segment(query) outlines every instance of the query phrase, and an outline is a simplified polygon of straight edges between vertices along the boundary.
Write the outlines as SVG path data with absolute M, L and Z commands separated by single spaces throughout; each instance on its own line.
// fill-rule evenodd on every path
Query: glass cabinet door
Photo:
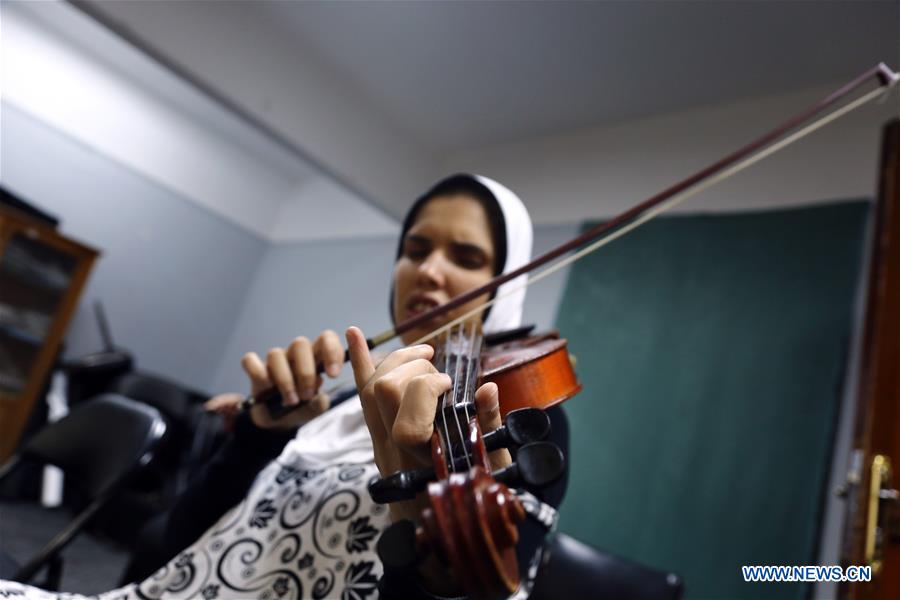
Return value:
M 31 371 L 44 343 L 61 302 L 68 290 L 77 266 L 77 258 L 28 236 L 26 230 L 13 233 L 0 258 L 0 394 L 14 397 L 24 390 Z

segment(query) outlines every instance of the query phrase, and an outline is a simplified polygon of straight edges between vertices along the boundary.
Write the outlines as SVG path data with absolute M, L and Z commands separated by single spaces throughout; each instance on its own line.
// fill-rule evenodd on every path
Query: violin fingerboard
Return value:
M 474 398 L 480 367 L 480 357 L 483 341 L 483 337 L 479 326 L 462 324 L 450 332 L 436 350 L 433 363 L 438 370 L 449 375 L 452 381 L 451 388 L 439 399 L 435 420 L 435 428 L 439 434 L 448 463 L 448 467 L 452 470 L 459 457 L 467 458 L 471 452 L 467 442 L 470 417 L 475 415 Z

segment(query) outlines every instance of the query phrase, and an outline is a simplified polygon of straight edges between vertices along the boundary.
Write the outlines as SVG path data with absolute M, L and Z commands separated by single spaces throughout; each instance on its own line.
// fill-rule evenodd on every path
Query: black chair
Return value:
M 66 417 L 45 427 L 26 442 L 16 455 L 0 469 L 0 481 L 8 477 L 19 467 L 28 462 L 33 462 L 56 465 L 64 472 L 68 485 L 74 487 L 88 499 L 88 504 L 74 519 L 23 566 L 19 566 L 7 556 L 0 560 L 0 577 L 26 583 L 46 565 L 49 569 L 45 588 L 52 590 L 58 589 L 62 571 L 61 552 L 111 498 L 130 475 L 149 462 L 158 443 L 166 431 L 166 424 L 156 409 L 116 394 L 103 394 L 74 408 Z
M 679 576 L 650 568 L 615 556 L 603 553 L 564 534 L 557 534 L 549 547 L 530 598 L 534 600 L 546 600 L 568 598 L 597 598 L 623 600 L 679 600 L 683 591 L 683 581 Z
M 110 381 L 106 391 L 116 393 L 139 401 L 158 409 L 166 421 L 169 431 L 164 448 L 159 449 L 154 463 L 160 471 L 161 485 L 170 488 L 163 491 L 164 509 L 187 488 L 190 481 L 210 458 L 225 436 L 221 418 L 209 414 L 203 408 L 203 403 L 211 396 L 188 388 L 176 382 L 145 372 L 134 371 L 119 375 Z

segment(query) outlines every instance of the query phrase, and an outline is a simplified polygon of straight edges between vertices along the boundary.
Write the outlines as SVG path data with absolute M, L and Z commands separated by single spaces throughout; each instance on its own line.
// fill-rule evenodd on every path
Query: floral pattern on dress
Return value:
M 275 515 L 277 511 L 273 504 L 273 499 L 265 498 L 258 502 L 254 509 L 253 513 L 250 518 L 249 523 L 249 527 L 264 528 L 267 526 L 269 520 Z
M 377 594 L 377 586 L 379 575 L 373 572 L 374 563 L 370 562 L 359 562 L 351 565 L 347 570 L 344 577 L 345 585 L 341 596 L 342 600 L 364 600 Z
M 364 552 L 369 549 L 369 542 L 378 534 L 378 530 L 369 524 L 370 517 L 366 515 L 353 520 L 350 524 L 348 530 L 346 544 L 347 553 Z
M 146 600 L 195 598 L 207 600 L 256 598 L 261 600 L 330 599 L 363 600 L 375 598 L 382 567 L 372 542 L 389 523 L 388 512 L 370 499 L 366 484 L 378 473 L 374 464 L 340 464 L 313 471 L 286 467 L 274 461 L 260 473 L 243 502 L 232 509 L 201 537 L 145 581 L 97 596 L 98 600 Z M 76 599 L 76 595 L 52 593 L 12 582 L 1 582 L 0 597 L 24 597 L 43 600 Z M 280 493 L 285 486 L 290 490 L 287 494 Z M 302 489 L 296 483 L 302 479 Z
M 147 580 L 133 586 L 129 598 L 155 599 L 196 597 L 211 600 L 234 598 L 264 598 L 271 600 L 338 598 L 361 600 L 377 596 L 377 582 L 381 574 L 381 564 L 376 555 L 374 540 L 389 523 L 389 513 L 372 501 L 368 494 L 367 483 L 378 473 L 374 464 L 341 464 L 315 470 L 287 467 L 275 462 L 261 472 L 244 501 L 234 508 L 196 542 Z

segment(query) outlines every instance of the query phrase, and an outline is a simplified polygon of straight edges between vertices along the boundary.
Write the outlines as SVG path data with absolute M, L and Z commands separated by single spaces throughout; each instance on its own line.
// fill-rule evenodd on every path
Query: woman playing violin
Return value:
M 384 574 L 374 546 L 381 532 L 397 519 L 417 520 L 427 497 L 380 506 L 367 493 L 368 482 L 399 471 L 430 466 L 429 446 L 439 397 L 450 387 L 450 378 L 432 366 L 433 347 L 426 344 L 408 346 L 447 321 L 487 302 L 488 293 L 401 336 L 405 345 L 378 362 L 370 355 L 363 332 L 351 326 L 345 334 L 358 393 L 324 395 L 317 365 L 322 365 L 327 379 L 341 375 L 345 349 L 337 332 L 326 331 L 313 340 L 298 336 L 284 348 L 273 348 L 263 357 L 251 352 L 241 359 L 253 393 L 276 386 L 286 405 L 299 407 L 275 420 L 262 403 L 237 416 L 233 436 L 169 514 L 151 533 L 156 550 L 137 555 L 126 575 L 130 585 L 115 592 L 118 597 L 256 597 L 275 600 L 282 597 L 340 598 L 453 596 L 462 593 L 453 574 L 432 556 L 411 572 Z M 529 261 L 533 230 L 525 207 L 513 193 L 495 181 L 478 176 L 458 175 L 442 180 L 417 200 L 405 218 L 393 274 L 390 309 L 394 323 L 402 322 Z M 524 291 L 504 293 L 522 282 L 514 279 L 498 289 L 499 300 L 481 316 L 486 334 L 520 326 Z M 544 530 L 525 522 L 517 550 L 524 581 L 519 595 L 527 596 L 529 576 L 534 577 Z M 478 423 L 485 433 L 501 426 L 498 389 L 492 382 L 477 388 L 474 400 Z M 567 427 L 559 407 L 550 409 L 555 441 L 567 448 Z M 537 495 L 556 507 L 566 487 L 564 479 Z M 211 401 L 212 410 L 231 411 L 241 396 L 226 394 Z M 511 456 L 503 448 L 489 455 L 494 470 L 510 464 Z

